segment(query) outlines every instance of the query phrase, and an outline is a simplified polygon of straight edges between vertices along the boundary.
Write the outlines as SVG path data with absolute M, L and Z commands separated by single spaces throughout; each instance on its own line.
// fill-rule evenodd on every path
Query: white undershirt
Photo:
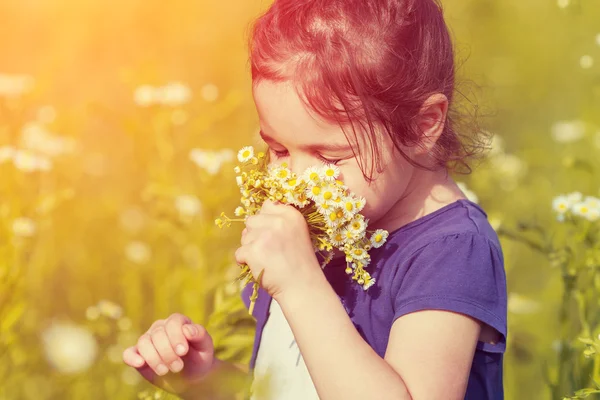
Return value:
M 252 388 L 253 394 L 250 400 L 311 400 L 319 398 L 313 383 L 295 340 L 291 329 L 277 301 L 273 299 L 270 305 L 270 314 L 264 327 L 255 365 Z M 271 375 L 268 380 L 264 379 L 267 375 Z

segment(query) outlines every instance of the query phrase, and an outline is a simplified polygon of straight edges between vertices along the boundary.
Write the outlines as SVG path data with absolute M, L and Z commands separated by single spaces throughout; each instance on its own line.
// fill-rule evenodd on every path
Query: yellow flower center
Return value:
M 250 154 L 251 154 L 249 150 L 245 150 L 242 154 L 243 158 L 246 158 L 250 156 Z
M 353 228 L 357 230 L 360 229 L 361 226 L 359 222 L 353 222 L 352 225 Z
M 277 175 L 278 175 L 278 177 L 283 179 L 287 177 L 288 175 L 288 174 L 287 170 L 283 169 L 279 171 Z
M 313 172 L 309 175 L 309 179 L 316 182 L 317 181 L 319 180 L 319 176 L 317 172 Z
M 333 177 L 335 175 L 335 171 L 332 169 L 330 168 L 326 170 L 326 176 L 331 177 Z
M 379 243 L 380 242 L 382 241 L 382 236 L 381 234 L 377 234 L 376 236 L 375 234 L 375 242 Z
M 355 249 L 354 252 L 355 255 L 360 256 L 364 253 L 363 252 L 361 249 Z
M 316 186 L 312 188 L 312 191 L 313 195 L 319 195 L 321 192 L 321 188 L 317 186 Z
M 291 186 L 295 186 L 297 184 L 297 180 L 296 179 L 292 179 L 288 181 L 288 184 Z
M 352 203 L 351 202 L 347 202 L 345 205 L 346 210 L 348 211 L 352 211 L 353 209 L 354 208 Z
M 329 217 L 330 221 L 334 222 L 337 218 L 337 213 L 335 212 L 331 212 L 333 213 L 330 213 Z
M 325 200 L 330 200 L 333 196 L 332 192 L 328 191 L 326 192 L 325 192 L 323 196 Z

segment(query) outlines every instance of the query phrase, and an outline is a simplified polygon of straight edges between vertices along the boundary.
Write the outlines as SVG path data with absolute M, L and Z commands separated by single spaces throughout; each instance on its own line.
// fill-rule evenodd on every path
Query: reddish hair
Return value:
M 442 6 L 435 0 L 275 0 L 273 4 L 253 22 L 249 43 L 249 49 L 253 86 L 262 80 L 277 82 L 291 81 L 304 104 L 325 120 L 340 125 L 348 139 L 344 126 L 350 124 L 357 143 L 366 137 L 356 132 L 368 133 L 372 159 L 376 160 L 377 172 L 381 171 L 380 144 L 376 137 L 376 126 L 382 128 L 390 137 L 404 158 L 414 166 L 431 170 L 443 167 L 457 172 L 461 166 L 472 172 L 465 159 L 475 155 L 481 146 L 478 141 L 479 129 L 471 129 L 471 135 L 458 135 L 456 127 L 461 116 L 454 109 L 455 72 L 453 47 L 450 35 L 444 20 Z M 433 167 L 418 164 L 401 150 L 400 145 L 408 146 L 419 145 L 422 134 L 414 123 L 425 100 L 435 93 L 442 93 L 448 98 L 449 108 L 443 132 L 431 152 L 434 163 Z M 360 164 L 366 180 L 372 181 L 373 164 L 368 177 Z

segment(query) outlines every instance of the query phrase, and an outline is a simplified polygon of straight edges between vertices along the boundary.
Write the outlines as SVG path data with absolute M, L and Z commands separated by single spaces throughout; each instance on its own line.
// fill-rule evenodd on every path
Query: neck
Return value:
M 404 193 L 391 208 L 389 211 L 376 221 L 369 223 L 369 230 L 384 229 L 390 232 L 394 231 L 411 222 L 416 220 L 460 199 L 465 197 L 454 181 L 444 169 L 436 171 L 431 171 L 415 168 Z

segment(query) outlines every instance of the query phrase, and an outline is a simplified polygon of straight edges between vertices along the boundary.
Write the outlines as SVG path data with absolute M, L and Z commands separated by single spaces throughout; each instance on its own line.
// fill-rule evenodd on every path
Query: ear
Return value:
M 422 134 L 420 145 L 414 150 L 416 154 L 422 154 L 427 153 L 432 149 L 442 133 L 444 129 L 448 106 L 448 98 L 443 94 L 437 93 L 430 96 L 423 104 L 417 118 L 417 124 L 418 128 Z

